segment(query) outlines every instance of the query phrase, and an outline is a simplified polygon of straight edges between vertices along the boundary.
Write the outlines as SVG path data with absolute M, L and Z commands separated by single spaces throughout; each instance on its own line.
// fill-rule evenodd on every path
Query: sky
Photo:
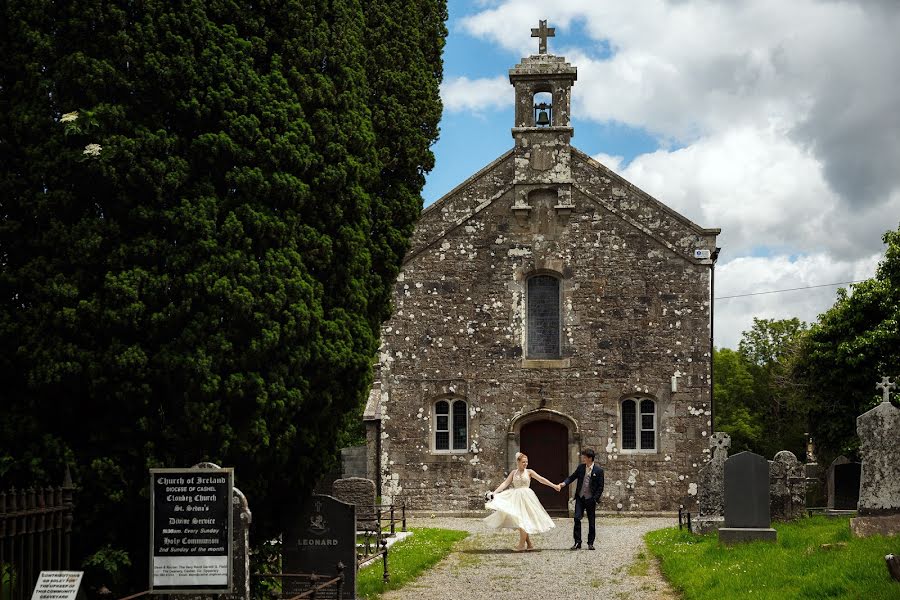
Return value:
M 512 147 L 513 93 L 507 73 L 522 57 L 538 51 L 529 29 L 545 18 L 557 31 L 548 48 L 578 68 L 572 107 L 574 145 L 701 226 L 722 228 L 717 244 L 722 248 L 716 268 L 715 345 L 734 348 L 755 317 L 777 319 L 797 317 L 809 323 L 835 302 L 837 286 L 733 298 L 724 297 L 872 278 L 884 251 L 882 233 L 900 226 L 900 0 L 564 0 L 552 3 L 529 0 L 449 0 L 448 42 L 444 53 L 443 114 L 440 139 L 433 147 L 437 161 L 423 191 L 426 207 Z

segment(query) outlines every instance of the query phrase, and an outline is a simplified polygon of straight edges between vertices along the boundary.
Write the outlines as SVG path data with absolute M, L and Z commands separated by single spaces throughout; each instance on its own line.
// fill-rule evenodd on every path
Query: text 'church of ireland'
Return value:
M 532 34 L 540 38 L 540 53 L 525 58 L 508 73 L 515 90 L 514 147 L 423 211 L 394 290 L 394 315 L 383 327 L 379 372 L 366 409 L 369 465 L 384 501 L 404 501 L 413 509 L 455 513 L 483 509 L 485 491 L 495 488 L 514 465 L 517 450 L 529 454 L 530 467 L 556 483 L 574 470 L 582 447 L 592 447 L 606 472 L 606 489 L 599 509 L 638 512 L 672 511 L 694 503 L 699 469 L 708 459 L 712 420 L 711 389 L 712 294 L 718 229 L 703 228 L 654 199 L 571 145 L 570 97 L 578 70 L 546 49 L 546 37 L 553 34 L 544 21 Z M 549 512 L 565 515 L 569 495 L 535 484 L 535 491 Z

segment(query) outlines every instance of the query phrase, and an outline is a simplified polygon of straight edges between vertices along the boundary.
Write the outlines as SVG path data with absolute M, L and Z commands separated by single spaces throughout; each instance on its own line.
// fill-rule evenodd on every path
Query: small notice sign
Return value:
M 219 593 L 231 591 L 233 469 L 189 468 L 185 469 L 151 469 L 151 554 L 150 591 L 154 593 Z
M 32 596 L 32 600 L 75 600 L 83 575 L 83 571 L 41 571 Z

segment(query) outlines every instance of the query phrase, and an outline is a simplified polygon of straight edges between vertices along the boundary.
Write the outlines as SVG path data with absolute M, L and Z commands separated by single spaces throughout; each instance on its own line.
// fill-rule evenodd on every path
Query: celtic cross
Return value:
M 895 383 L 891 382 L 890 377 L 884 376 L 880 382 L 875 385 L 876 389 L 881 389 L 883 396 L 883 402 L 889 402 L 891 390 L 896 387 Z

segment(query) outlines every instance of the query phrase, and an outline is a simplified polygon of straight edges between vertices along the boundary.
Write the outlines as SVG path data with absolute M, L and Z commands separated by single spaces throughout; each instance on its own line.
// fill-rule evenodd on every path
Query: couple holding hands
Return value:
M 576 481 L 576 494 L 572 550 L 580 549 L 582 544 L 581 523 L 582 516 L 587 512 L 588 522 L 588 549 L 593 550 L 596 533 L 595 522 L 595 510 L 604 489 L 604 473 L 602 468 L 594 463 L 595 452 L 588 448 L 580 452 L 581 463 L 575 471 L 561 483 L 555 484 L 528 468 L 528 457 L 520 451 L 516 453 L 517 468 L 490 494 L 485 507 L 495 511 L 483 521 L 490 527 L 518 529 L 520 537 L 518 546 L 514 549 L 519 552 L 535 549 L 529 534 L 545 532 L 556 526 L 530 487 L 531 478 L 558 491 Z

